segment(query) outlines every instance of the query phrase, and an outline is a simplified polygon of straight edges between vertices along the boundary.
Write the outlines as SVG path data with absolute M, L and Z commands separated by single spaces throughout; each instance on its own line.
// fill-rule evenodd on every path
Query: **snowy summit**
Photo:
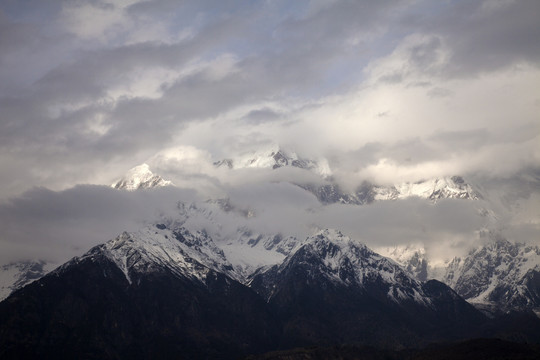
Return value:
M 145 163 L 129 170 L 122 179 L 118 180 L 110 186 L 116 189 L 121 189 L 125 190 L 132 191 L 140 189 L 147 189 L 152 188 L 172 185 L 172 181 L 164 180 L 161 176 L 153 174 L 148 165 Z

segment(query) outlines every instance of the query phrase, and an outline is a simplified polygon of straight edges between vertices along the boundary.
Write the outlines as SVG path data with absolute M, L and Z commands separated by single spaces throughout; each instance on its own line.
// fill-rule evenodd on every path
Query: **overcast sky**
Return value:
M 197 181 L 216 182 L 206 171 L 212 161 L 276 143 L 308 156 L 328 158 L 336 177 L 352 186 L 366 179 L 384 184 L 458 174 L 503 179 L 540 169 L 540 1 L 534 0 L 445 1 L 329 1 L 247 1 L 27 0 L 0 0 L 0 196 L 3 215 L 34 207 L 29 200 L 46 201 L 47 196 L 70 198 L 83 189 L 85 200 L 96 188 L 71 188 L 78 184 L 109 184 L 132 167 L 147 161 L 166 172 L 178 168 Z
M 432 173 L 486 171 L 500 175 L 539 165 L 540 69 L 540 3 L 535 0 L 446 1 L 177 1 L 95 0 L 91 1 L 1 0 L 0 7 L 0 169 L 1 197 L 19 194 L 36 185 L 61 190 L 79 183 L 109 183 L 129 169 L 168 149 L 188 148 L 216 159 L 272 141 L 305 153 L 338 154 L 359 177 L 427 177 Z

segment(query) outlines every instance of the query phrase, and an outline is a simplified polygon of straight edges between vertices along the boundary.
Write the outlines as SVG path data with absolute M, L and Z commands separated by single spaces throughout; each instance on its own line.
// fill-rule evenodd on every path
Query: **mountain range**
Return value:
M 276 349 L 344 343 L 373 345 L 393 349 L 425 345 L 431 341 L 454 340 L 497 334 L 512 338 L 519 337 L 534 341 L 540 340 L 540 320 L 536 316 L 527 318 L 533 329 L 522 329 L 516 325 L 502 329 L 446 285 L 436 280 L 419 282 L 397 264 L 335 230 L 323 230 L 308 238 L 279 264 L 261 268 L 246 279 L 237 273 L 211 238 L 205 233 L 193 233 L 183 227 L 170 228 L 162 223 L 135 233 L 125 233 L 68 262 L 40 279 L 15 292 L 0 304 L 0 354 L 2 358 L 49 357 L 61 353 L 66 358 L 75 356 L 123 358 L 128 357 L 229 358 Z
M 442 280 L 457 291 L 463 297 L 477 306 L 500 311 L 506 311 L 520 309 L 529 309 L 540 310 L 540 249 L 536 246 L 516 243 L 512 243 L 505 239 L 497 239 L 493 242 L 473 250 L 464 258 L 454 258 L 450 263 Z
M 487 234 L 485 244 L 474 248 L 465 256 L 454 258 L 442 265 L 432 264 L 422 243 L 379 248 L 378 253 L 338 230 L 314 228 L 311 235 L 304 238 L 281 232 L 262 232 L 245 221 L 258 216 L 251 208 L 233 203 L 227 198 L 190 203 L 178 202 L 175 216 L 167 216 L 134 232 L 125 232 L 51 271 L 53 265 L 41 261 L 7 264 L 2 269 L 2 296 L 12 294 L 0 303 L 0 358 L 50 357 L 61 352 L 63 357 L 147 358 L 151 357 L 198 358 L 233 358 L 277 349 L 344 344 L 368 345 L 389 349 L 421 347 L 433 342 L 461 340 L 478 337 L 499 337 L 515 341 L 540 341 L 540 291 L 540 251 L 539 247 L 509 241 L 494 229 L 479 229 Z M 322 184 L 293 183 L 315 197 L 323 207 L 335 204 L 354 207 L 415 198 L 434 204 L 440 201 L 477 201 L 479 216 L 486 217 L 486 223 L 497 223 L 497 214 L 489 206 L 490 196 L 460 175 L 381 186 L 364 181 L 355 191 L 343 191 L 324 159 L 309 160 L 277 147 L 235 158 L 215 161 L 213 166 L 229 171 L 240 169 L 293 167 L 319 175 Z M 120 191 L 146 191 L 175 184 L 150 171 L 150 165 L 144 164 L 132 169 L 111 186 Z M 223 222 L 230 222 L 227 232 Z

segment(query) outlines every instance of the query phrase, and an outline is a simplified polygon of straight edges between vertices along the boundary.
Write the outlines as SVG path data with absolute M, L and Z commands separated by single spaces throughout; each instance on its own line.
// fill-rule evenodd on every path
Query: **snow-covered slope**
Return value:
M 145 163 L 131 169 L 125 174 L 123 178 L 115 182 L 110 186 L 116 189 L 121 189 L 125 190 L 132 191 L 139 189 L 145 189 L 158 187 L 172 185 L 172 181 L 164 180 L 161 176 L 153 174 L 148 165 Z
M 462 177 L 458 176 L 454 176 L 439 178 L 413 183 L 404 183 L 395 186 L 397 193 L 396 195 L 389 195 L 385 192 L 376 196 L 375 199 L 385 199 L 389 198 L 394 199 L 401 199 L 415 196 L 432 200 L 436 200 L 445 198 L 466 199 L 477 200 L 482 197 L 470 184 L 466 183 Z
M 257 233 L 247 228 L 239 228 L 237 235 L 234 239 L 219 239 L 218 242 L 229 260 L 233 265 L 235 269 L 242 278 L 246 278 L 259 268 L 273 265 L 281 263 L 287 255 L 294 253 L 303 242 L 293 236 L 284 236 L 279 233 L 273 234 L 265 234 Z
M 290 271 L 295 267 L 305 268 L 308 277 L 319 281 L 323 278 L 331 283 L 342 285 L 346 287 L 351 286 L 365 289 L 375 286 L 383 288 L 387 298 L 395 302 L 412 301 L 429 307 L 430 299 L 424 293 L 421 282 L 414 279 L 395 262 L 370 250 L 367 246 L 353 240 L 336 230 L 330 229 L 325 229 L 308 238 L 298 250 L 287 257 L 283 263 L 272 269 L 262 272 L 263 279 L 256 279 L 261 273 L 256 274 L 253 281 L 271 283 L 272 278 L 280 278 L 280 274 Z M 273 294 L 271 290 L 265 295 L 270 298 Z
M 456 290 L 459 294 L 472 303 L 491 305 L 504 310 L 522 308 L 535 308 L 540 307 L 540 248 L 518 243 L 513 243 L 501 238 L 493 242 L 472 251 L 464 258 L 456 258 L 450 263 L 442 280 Z
M 97 254 L 103 254 L 114 262 L 124 273 L 127 280 L 131 282 L 133 274 L 142 273 L 159 269 L 167 269 L 173 273 L 195 279 L 203 280 L 208 270 L 216 271 L 241 282 L 245 282 L 248 276 L 261 267 L 279 264 L 302 243 L 294 237 L 278 234 L 261 234 L 243 226 L 222 229 L 220 222 L 224 220 L 234 222 L 239 215 L 234 213 L 225 213 L 220 210 L 220 204 L 215 202 L 197 204 L 179 204 L 180 213 L 177 219 L 165 219 L 161 222 L 143 228 L 135 232 L 125 232 L 113 239 L 93 249 L 78 260 Z
M 335 182 L 316 187 L 309 185 L 299 185 L 311 192 L 324 204 L 342 203 L 344 204 L 363 205 L 372 203 L 376 201 L 384 201 L 405 199 L 415 197 L 429 200 L 435 202 L 442 199 L 458 199 L 479 200 L 483 196 L 469 184 L 460 176 L 438 178 L 412 183 L 408 182 L 387 186 L 378 185 L 367 182 L 362 183 L 354 192 L 349 192 L 345 191 Z
M 395 262 L 372 251 L 364 245 L 356 242 L 336 230 L 324 230 L 301 241 L 293 237 L 285 238 L 278 234 L 272 236 L 252 233 L 248 228 L 239 233 L 239 239 L 229 239 L 229 242 L 215 241 L 204 231 L 189 230 L 185 227 L 174 223 L 159 223 L 131 233 L 125 232 L 113 239 L 92 249 L 81 257 L 75 258 L 56 270 L 61 272 L 64 268 L 95 256 L 104 256 L 113 261 L 124 274 L 130 284 L 137 279 L 138 275 L 165 269 L 173 274 L 204 283 L 205 278 L 210 270 L 224 274 L 245 284 L 253 274 L 277 265 L 280 269 L 288 268 L 294 262 L 305 261 L 306 257 L 315 257 L 321 261 L 318 272 L 329 280 L 343 285 L 366 286 L 374 282 L 381 282 L 388 286 L 387 295 L 393 301 L 411 300 L 429 305 L 423 292 L 421 283 L 413 278 Z
M 11 263 L 0 266 L 0 301 L 7 297 L 12 292 L 40 278 L 50 271 L 55 267 L 55 264 L 49 263 L 42 260 L 37 261 L 24 261 Z
M 365 246 L 334 230 L 322 230 L 314 235 L 302 240 L 277 234 L 260 234 L 246 228 L 239 228 L 236 238 L 227 237 L 214 239 L 204 230 L 187 229 L 191 222 L 185 220 L 167 221 L 148 226 L 136 232 L 125 232 L 113 239 L 90 250 L 87 254 L 74 259 L 60 267 L 56 271 L 95 256 L 104 256 L 113 261 L 124 274 L 128 282 L 132 283 L 139 275 L 165 269 L 170 273 L 204 283 L 205 278 L 210 270 L 223 274 L 242 283 L 247 283 L 252 276 L 273 266 L 282 269 L 289 267 L 294 262 L 305 261 L 310 257 L 315 257 L 321 261 L 317 272 L 330 281 L 345 285 L 364 286 L 377 282 L 385 284 L 387 295 L 392 301 L 412 300 L 429 304 L 422 291 L 422 283 L 414 279 L 408 272 L 395 262 L 374 252 Z M 191 205 L 188 211 L 194 216 L 212 216 L 208 212 Z
M 265 168 L 276 169 L 289 166 L 304 169 L 321 177 L 321 181 L 326 182 L 323 186 L 304 183 L 294 183 L 312 193 L 324 204 L 338 203 L 360 205 L 368 204 L 375 201 L 396 200 L 414 197 L 428 199 L 435 202 L 445 198 L 475 200 L 482 199 L 481 193 L 460 176 L 435 178 L 416 182 L 408 182 L 391 185 L 380 185 L 364 182 L 353 192 L 344 191 L 332 176 L 332 171 L 327 160 L 323 158 L 316 160 L 300 157 L 295 152 L 281 148 L 277 144 L 269 147 L 246 153 L 233 159 L 224 159 L 214 162 L 214 166 L 227 168 L 231 170 L 255 168 Z M 152 173 L 148 165 L 144 163 L 129 170 L 123 178 L 114 183 L 112 187 L 118 189 L 133 190 L 172 185 L 171 181 L 165 180 L 160 176 Z
M 308 170 L 313 172 L 323 177 L 327 177 L 332 174 L 331 170 L 326 159 L 321 159 L 315 160 L 299 157 L 295 152 L 280 148 L 277 144 L 269 147 L 245 153 L 233 159 L 224 159 L 214 162 L 215 166 L 220 167 L 225 166 L 231 169 L 256 168 L 270 168 L 274 169 L 286 166 L 291 166 Z
M 493 235 L 494 239 L 484 245 L 474 249 L 465 257 L 457 257 L 446 263 L 435 267 L 431 265 L 424 249 L 421 245 L 411 245 L 388 247 L 376 249 L 381 253 L 397 262 L 418 280 L 435 279 L 442 281 L 451 287 L 461 296 L 472 303 L 488 312 L 524 309 L 540 309 L 540 248 L 520 243 L 513 243 L 503 238 Z
M 406 245 L 400 245 L 376 248 L 375 250 L 382 255 L 387 257 L 393 260 L 406 270 L 416 279 L 422 281 L 426 281 L 428 278 L 428 260 L 425 248 L 422 244 L 408 244 Z
M 250 152 L 233 159 L 224 159 L 214 162 L 215 167 L 226 167 L 230 169 L 259 168 L 270 168 L 275 169 L 285 166 L 292 166 L 308 170 L 322 177 L 328 184 L 320 186 L 315 186 L 308 184 L 297 184 L 303 188 L 315 194 L 322 203 L 340 203 L 361 205 L 370 203 L 374 201 L 404 199 L 412 197 L 419 197 L 435 201 L 445 198 L 470 199 L 477 200 L 483 196 L 460 176 L 435 178 L 416 182 L 408 182 L 385 186 L 365 182 L 353 192 L 343 191 L 332 177 L 332 171 L 327 160 L 323 158 L 316 160 L 300 157 L 294 152 L 282 148 L 276 145 L 270 147 Z
M 380 186 L 366 183 L 357 191 L 355 195 L 358 200 L 362 199 L 364 202 L 405 199 L 415 197 L 432 200 L 435 201 L 448 198 L 455 199 L 464 199 L 477 200 L 482 198 L 482 195 L 477 191 L 460 176 L 436 178 L 412 183 L 408 182 L 392 185 L 394 186 Z
M 191 232 L 183 227 L 169 228 L 164 224 L 157 224 L 131 233 L 125 232 L 102 245 L 95 247 L 81 257 L 75 258 L 55 271 L 62 271 L 62 268 L 68 267 L 89 257 L 104 255 L 115 263 L 123 273 L 130 284 L 137 275 L 157 271 L 161 271 L 165 269 L 174 274 L 197 281 L 203 281 L 210 270 L 225 274 L 233 278 L 235 277 L 232 266 L 227 261 L 222 251 L 214 244 L 212 239 L 204 232 Z
M 464 259 L 455 259 L 445 268 L 432 268 L 425 250 L 421 245 L 407 245 L 375 249 L 392 259 L 416 280 L 423 281 L 433 278 L 444 281 L 469 300 L 479 303 L 496 303 L 502 307 L 513 306 L 529 307 L 538 306 L 531 288 L 535 282 L 538 266 L 532 255 L 537 250 L 510 251 L 508 247 L 497 243 L 476 250 Z M 380 201 L 398 201 L 411 198 L 418 198 L 436 202 L 446 199 L 456 199 L 476 201 L 478 211 L 486 217 L 485 230 L 490 231 L 498 221 L 490 195 L 480 187 L 468 182 L 461 176 L 443 177 L 414 182 L 409 182 L 385 186 L 364 182 L 353 192 L 343 191 L 334 179 L 327 161 L 323 160 L 316 161 L 302 158 L 295 153 L 276 146 L 273 146 L 236 157 L 215 162 L 215 167 L 225 167 L 233 171 L 238 169 L 265 168 L 275 169 L 288 166 L 300 168 L 317 174 L 326 185 L 295 184 L 316 195 L 322 204 L 341 203 L 355 205 L 364 205 Z M 249 226 L 247 219 L 258 216 L 249 207 L 237 208 L 226 199 L 214 199 L 204 203 L 178 205 L 179 213 L 177 219 L 164 221 L 162 231 L 184 227 L 192 233 L 200 232 L 206 234 L 224 257 L 204 266 L 215 269 L 216 264 L 223 261 L 232 268 L 230 276 L 244 281 L 261 267 L 268 268 L 280 264 L 314 239 L 301 239 L 285 234 L 268 232 L 264 233 Z M 146 163 L 129 171 L 125 178 L 114 184 L 115 188 L 131 190 L 167 185 L 171 183 L 152 173 Z M 199 259 L 205 264 L 208 259 Z
M 282 262 L 286 256 L 293 252 L 302 244 L 303 240 L 289 234 L 283 234 L 279 232 L 260 232 L 250 225 L 250 220 L 256 216 L 250 209 L 236 207 L 226 199 L 222 199 L 198 203 L 178 203 L 178 215 L 175 219 L 163 220 L 173 226 L 184 226 L 193 231 L 204 231 L 211 237 L 217 246 L 221 249 L 239 277 L 245 278 L 251 274 L 260 267 L 274 265 Z
M 344 235 L 339 231 L 326 229 L 310 236 L 298 250 L 287 257 L 282 264 L 262 269 L 253 275 L 249 285 L 268 302 L 284 323 L 284 333 L 287 339 L 300 339 L 303 343 L 313 344 L 323 340 L 330 334 L 338 338 L 340 343 L 364 341 L 368 338 L 387 339 L 392 343 L 413 341 L 428 342 L 442 332 L 456 336 L 463 336 L 463 329 L 474 329 L 483 322 L 484 316 L 443 283 L 433 280 L 424 283 L 416 280 L 395 262 L 374 252 L 362 244 Z
M 143 356 L 151 358 L 158 354 L 192 358 L 245 358 L 246 350 L 260 353 L 267 350 L 316 344 L 338 344 L 349 343 L 371 345 L 387 344 L 400 347 L 469 337 L 485 322 L 486 318 L 447 286 L 437 281 L 421 283 L 413 279 L 394 262 L 379 255 L 336 231 L 326 230 L 308 238 L 306 243 L 279 265 L 261 273 L 251 283 L 251 289 L 235 280 L 233 270 L 215 244 L 205 233 L 198 233 L 164 224 L 158 224 L 135 233 L 124 233 L 103 245 L 95 247 L 82 257 L 76 258 L 0 303 L 0 349 L 8 349 L 13 358 L 28 357 L 29 349 L 33 358 L 62 353 L 74 358 L 83 351 L 104 359 L 112 354 L 120 358 Z M 275 274 L 274 281 L 255 281 L 268 274 Z

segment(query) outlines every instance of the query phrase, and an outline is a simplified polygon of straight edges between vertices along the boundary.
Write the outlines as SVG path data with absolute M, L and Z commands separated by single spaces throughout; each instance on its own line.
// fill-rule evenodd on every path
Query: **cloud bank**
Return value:
M 444 2 L 436 5 L 426 1 L 372 1 L 294 2 L 275 1 L 243 3 L 215 1 L 184 3 L 169 1 L 60 1 L 48 0 L 28 6 L 8 1 L 0 5 L 0 161 L 3 198 L 24 192 L 35 185 L 62 190 L 79 183 L 107 184 L 127 170 L 169 148 L 188 145 L 217 158 L 270 141 L 293 147 L 306 153 L 336 157 L 335 167 L 350 175 L 385 179 L 483 171 L 504 175 L 539 165 L 538 140 L 540 99 L 536 90 L 540 79 L 537 15 L 540 7 L 535 0 L 512 1 Z
M 15 255 L 45 252 L 52 258 L 66 257 L 136 225 L 140 219 L 152 218 L 160 205 L 168 213 L 176 200 L 227 196 L 260 209 L 261 228 L 272 226 L 302 232 L 314 222 L 347 229 L 364 241 L 381 244 L 404 241 L 444 242 L 462 249 L 482 222 L 466 204 L 450 202 L 436 206 L 415 202 L 379 204 L 367 210 L 338 206 L 321 209 L 310 196 L 279 182 L 321 182 L 316 177 L 298 170 L 231 172 L 213 167 L 212 162 L 278 143 L 308 158 L 327 158 L 336 182 L 350 190 L 365 180 L 385 184 L 458 174 L 517 189 L 524 178 L 540 170 L 540 49 L 539 2 L 534 0 L 457 2 L 407 1 L 254 1 L 249 4 L 231 1 L 44 0 L 27 2 L 5 1 L 0 4 L 0 205 L 2 253 Z M 147 161 L 156 172 L 186 190 L 165 190 L 151 194 L 124 194 L 103 187 L 77 184 L 110 184 L 130 168 Z M 536 236 L 539 208 L 527 199 L 519 219 L 504 221 L 517 239 Z M 533 199 L 536 188 L 518 198 Z

